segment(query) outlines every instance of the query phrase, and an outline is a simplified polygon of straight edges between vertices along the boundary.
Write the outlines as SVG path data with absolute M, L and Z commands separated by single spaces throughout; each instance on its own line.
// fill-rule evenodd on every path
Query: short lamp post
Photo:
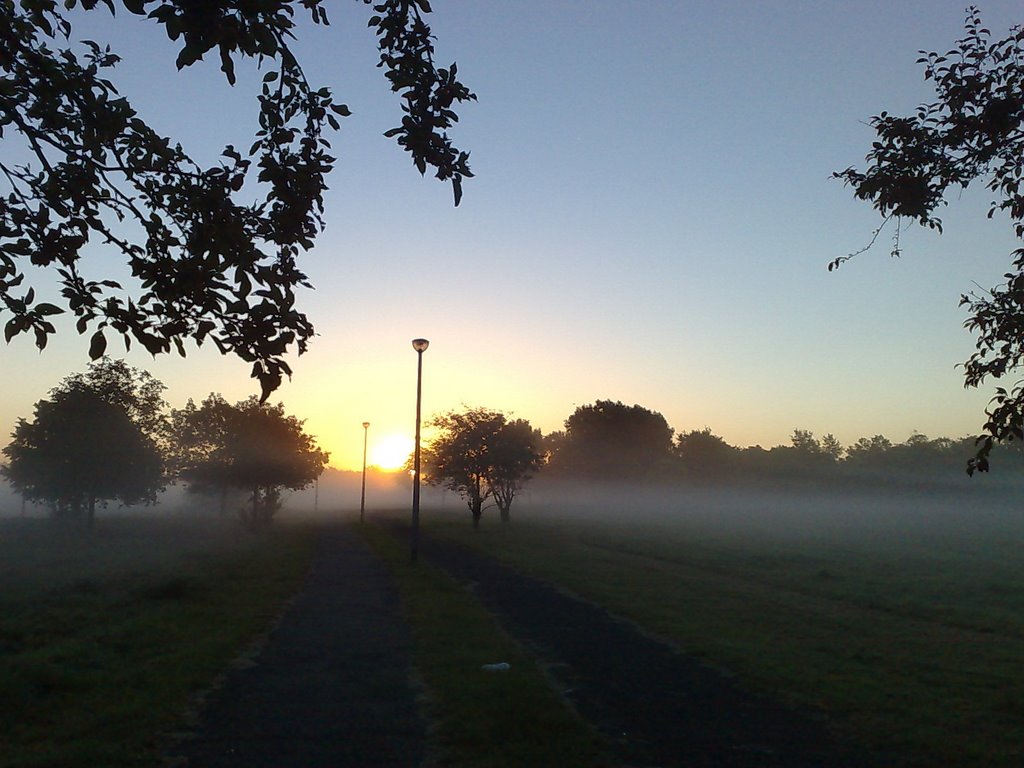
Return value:
M 420 468 L 421 401 L 422 387 L 422 355 L 429 345 L 429 340 L 419 338 L 412 341 L 412 345 L 417 354 L 417 381 L 416 404 L 415 439 L 414 449 L 412 513 L 411 544 L 411 563 L 416 564 L 418 557 L 419 535 Z
M 367 447 L 369 422 L 363 422 L 362 425 L 364 429 L 364 446 L 362 472 L 361 498 L 360 509 L 360 524 L 364 523 L 365 506 L 366 484 Z

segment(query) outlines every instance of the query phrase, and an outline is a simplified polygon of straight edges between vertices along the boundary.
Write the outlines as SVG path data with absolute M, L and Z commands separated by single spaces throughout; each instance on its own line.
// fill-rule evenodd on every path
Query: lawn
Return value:
M 531 509 L 507 527 L 488 517 L 479 531 L 449 514 L 425 515 L 425 530 L 481 549 L 604 606 L 739 678 L 750 687 L 826 713 L 839 730 L 889 756 L 899 765 L 1017 766 L 1024 762 L 1024 531 L 1012 509 L 995 525 L 992 510 L 978 510 L 977 517 L 917 514 L 898 521 L 887 510 L 861 520 L 831 518 L 822 525 L 748 525 L 670 509 L 661 517 L 633 518 L 629 510 L 598 522 L 579 512 L 567 519 L 552 509 Z
M 309 527 L 284 525 L 259 536 L 241 531 L 235 522 L 192 518 L 100 518 L 93 536 L 43 520 L 24 519 L 0 521 L 0 577 L 5 587 L 0 595 L 0 753 L 7 768 L 101 766 L 108 768 L 154 765 L 170 730 L 181 726 L 195 694 L 210 684 L 241 650 L 272 624 L 283 603 L 295 591 L 310 562 L 313 538 Z
M 559 697 L 530 653 L 505 633 L 472 594 L 442 572 L 422 562 L 410 566 L 408 548 L 388 532 L 370 524 L 359 529 L 375 551 L 391 567 L 402 597 L 404 615 L 409 620 L 415 642 L 414 664 L 427 690 L 427 711 L 431 721 L 431 764 L 463 768 L 519 768 L 523 766 L 558 766 L 562 768 L 588 768 L 615 764 L 603 750 L 600 739 Z M 509 664 L 507 670 L 487 671 L 484 664 Z

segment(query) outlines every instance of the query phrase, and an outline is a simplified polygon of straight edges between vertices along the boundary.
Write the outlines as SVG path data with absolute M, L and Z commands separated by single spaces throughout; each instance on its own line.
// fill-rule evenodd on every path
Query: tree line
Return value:
M 232 404 L 215 392 L 198 404 L 190 399 L 182 409 L 169 409 L 163 398 L 164 385 L 147 373 L 106 357 L 67 377 L 35 405 L 33 418 L 20 418 L 4 452 L 7 462 L 0 472 L 26 500 L 47 504 L 55 517 L 94 522 L 97 507 L 116 501 L 124 505 L 152 503 L 170 483 L 182 483 L 191 492 L 215 498 L 223 515 L 231 503 L 243 522 L 254 529 L 269 524 L 281 506 L 282 491 L 306 489 L 321 475 L 329 456 L 304 429 L 303 422 L 255 396 Z M 795 429 L 788 445 L 740 447 L 731 445 L 707 427 L 677 433 L 660 413 L 637 404 L 602 399 L 576 408 L 560 430 L 544 435 L 527 420 L 486 408 L 466 408 L 436 415 L 426 423 L 435 433 L 422 449 L 422 481 L 457 492 L 465 501 L 476 527 L 488 502 L 495 504 L 502 522 L 509 522 L 516 494 L 539 472 L 552 481 L 732 483 L 769 480 L 823 481 L 840 479 L 877 481 L 883 475 L 911 481 L 954 477 L 962 473 L 964 459 L 975 450 L 975 438 L 930 438 L 916 433 L 901 444 L 877 434 L 844 447 L 831 433 L 818 438 L 809 430 Z M 1008 466 L 1024 467 L 1024 455 L 1017 442 L 1000 452 Z
M 244 523 L 254 528 L 269 524 L 280 507 L 282 490 L 307 488 L 321 473 L 329 457 L 304 430 L 302 421 L 285 413 L 282 405 L 263 403 L 255 396 L 231 405 L 220 394 L 212 394 L 197 406 L 191 399 L 183 409 L 169 409 L 162 395 L 165 387 L 150 374 L 104 356 L 91 364 L 86 372 L 69 375 L 35 405 L 33 418 L 19 418 L 10 442 L 2 451 L 7 460 L 0 473 L 24 499 L 47 505 L 54 517 L 81 521 L 91 529 L 98 508 L 115 501 L 125 505 L 152 503 L 171 482 L 182 482 L 190 492 L 217 496 L 223 514 L 230 498 L 242 495 L 247 502 L 236 510 Z
M 476 527 L 488 502 L 497 506 L 502 522 L 509 521 L 514 496 L 539 472 L 550 482 L 564 481 L 642 483 L 849 482 L 876 483 L 881 481 L 905 483 L 948 481 L 963 475 L 965 460 L 976 452 L 976 437 L 932 439 L 918 432 L 899 444 L 882 435 L 866 436 L 845 447 L 830 433 L 818 438 L 810 430 L 794 429 L 788 445 L 739 447 L 731 445 L 707 427 L 677 433 L 660 412 L 608 399 L 577 407 L 564 423 L 564 429 L 544 435 L 524 419 L 512 420 L 502 412 L 483 408 L 468 408 L 436 416 L 427 423 L 437 432 L 422 450 L 422 481 L 454 491 L 464 498 Z M 1002 448 L 998 458 L 1009 468 L 1024 468 L 1024 455 L 1018 442 Z
M 677 433 L 661 414 L 641 406 L 601 400 L 578 408 L 566 421 L 564 430 L 545 435 L 546 472 L 562 477 L 609 478 L 624 480 L 690 480 L 703 481 L 770 478 L 821 479 L 830 477 L 891 474 L 909 479 L 924 474 L 952 477 L 962 474 L 965 460 L 975 453 L 975 437 L 931 439 L 917 432 L 899 444 L 882 435 L 864 436 L 846 447 L 830 433 L 819 438 L 807 429 L 794 429 L 788 445 L 739 447 L 730 444 L 707 427 Z M 1007 466 L 1024 464 L 1024 455 L 1015 442 L 998 453 Z

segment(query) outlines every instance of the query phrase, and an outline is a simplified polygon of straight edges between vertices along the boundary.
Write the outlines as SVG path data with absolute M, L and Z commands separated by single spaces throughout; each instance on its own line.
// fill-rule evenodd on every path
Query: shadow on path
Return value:
M 504 566 L 488 556 L 439 539 L 426 538 L 420 548 L 425 559 L 471 585 L 476 596 L 501 619 L 509 633 L 532 646 L 583 717 L 609 738 L 618 757 L 633 766 L 713 766 L 717 768 L 826 768 L 871 766 L 875 760 L 833 740 L 822 721 L 739 689 L 730 679 L 638 631 L 632 624 L 614 618 L 599 607 L 564 594 L 552 586 Z
M 319 533 L 316 556 L 302 588 L 250 668 L 233 670 L 203 711 L 195 735 L 172 751 L 197 768 L 236 766 L 240 768 L 363 768 L 367 766 L 417 766 L 424 758 L 425 725 L 419 717 L 411 683 L 411 635 L 400 614 L 399 597 L 386 568 L 347 524 L 327 524 Z

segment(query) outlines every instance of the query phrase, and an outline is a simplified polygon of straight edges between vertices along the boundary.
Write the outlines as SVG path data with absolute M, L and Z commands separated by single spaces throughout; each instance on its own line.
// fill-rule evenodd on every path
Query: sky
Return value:
M 844 445 L 878 433 L 900 442 L 914 432 L 953 437 L 978 433 L 992 389 L 964 390 L 961 364 L 974 349 L 960 295 L 998 284 L 1018 243 L 1006 218 L 987 219 L 988 192 L 972 188 L 943 212 L 943 235 L 913 227 L 901 232 L 902 258 L 890 258 L 888 238 L 831 274 L 827 262 L 866 245 L 880 218 L 830 174 L 862 162 L 874 136 L 866 120 L 882 110 L 908 114 L 933 96 L 916 61 L 919 49 L 946 51 L 963 32 L 964 4 L 942 0 L 791 2 L 578 0 L 432 1 L 438 64 L 458 62 L 460 78 L 478 95 L 452 133 L 457 146 L 471 151 L 472 178 L 457 209 L 449 186 L 419 176 L 406 155 L 381 133 L 400 122 L 399 103 L 386 87 L 363 3 L 330 3 L 331 27 L 301 26 L 296 51 L 312 82 L 328 86 L 354 112 L 331 141 L 339 161 L 325 199 L 327 229 L 301 264 L 316 288 L 299 296 L 319 335 L 274 398 L 303 420 L 340 469 L 361 466 L 365 420 L 370 464 L 391 465 L 413 445 L 416 361 L 412 338 L 430 339 L 423 360 L 423 416 L 479 405 L 528 419 L 545 433 L 559 429 L 575 408 L 605 398 L 658 410 L 678 432 L 708 427 L 735 446 L 787 444 L 794 428 L 834 434 Z M 225 84 L 215 58 L 178 74 L 161 30 L 134 17 L 97 11 L 75 16 L 76 36 L 106 41 L 125 59 L 111 78 L 147 121 L 210 164 L 227 143 L 248 146 L 255 124 L 258 71 L 245 66 L 234 89 Z M 63 377 L 86 367 L 88 341 L 68 325 L 42 354 L 25 335 L 0 348 L 0 435 L 6 436 Z M 134 351 L 124 358 L 162 380 L 172 407 L 217 391 L 233 402 L 259 391 L 246 363 L 204 346 L 183 359 Z M 981 2 L 983 20 L 997 37 L 1024 20 L 1019 0 Z M 124 273 L 124 266 L 99 248 L 89 254 L 92 275 Z M 19 151 L 10 139 L 0 145 L 0 157 Z M 36 272 L 29 277 L 45 293 L 47 276 Z

